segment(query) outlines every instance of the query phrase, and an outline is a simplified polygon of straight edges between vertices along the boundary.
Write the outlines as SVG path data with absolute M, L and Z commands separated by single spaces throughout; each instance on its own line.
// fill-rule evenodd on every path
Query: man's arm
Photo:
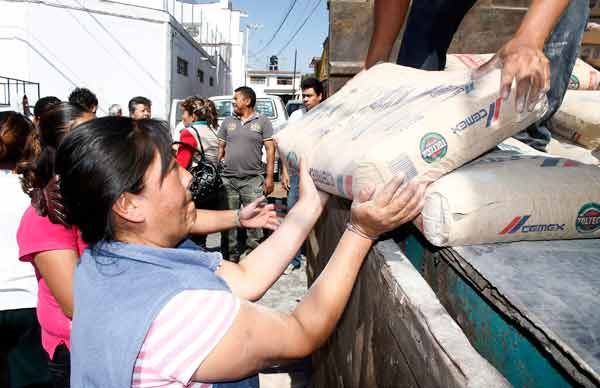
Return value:
M 368 69 L 374 65 L 379 61 L 388 61 L 392 49 L 405 20 L 409 5 L 409 0 L 375 0 L 374 7 L 374 28 L 369 49 L 365 63 L 365 68 Z
M 526 108 L 532 111 L 537 101 L 550 89 L 550 70 L 549 61 L 543 53 L 544 44 L 569 3 L 569 0 L 533 0 L 519 28 L 515 34 L 498 52 L 491 60 L 480 68 L 475 76 L 482 74 L 495 67 L 502 66 L 501 95 L 504 99 L 508 98 L 513 80 L 517 82 L 516 95 L 517 110 L 522 111 Z
M 226 142 L 221 139 L 219 139 L 218 144 L 218 159 L 217 159 L 219 162 L 223 160 L 225 156 L 225 152 Z
M 274 188 L 273 176 L 274 174 L 275 149 L 274 143 L 272 139 L 264 141 L 264 145 L 267 153 L 267 162 L 265 184 L 265 195 L 268 195 L 272 193 Z

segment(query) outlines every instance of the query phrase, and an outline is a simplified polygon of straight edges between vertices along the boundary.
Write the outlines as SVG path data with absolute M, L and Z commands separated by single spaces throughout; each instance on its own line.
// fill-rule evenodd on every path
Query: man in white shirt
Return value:
M 322 102 L 324 96 L 322 83 L 317 78 L 307 78 L 302 81 L 301 85 L 303 101 L 303 107 L 293 112 L 288 119 L 288 124 L 292 123 L 301 119 L 303 115 L 317 106 Z M 288 171 L 285 163 L 281 163 L 282 167 L 281 180 L 283 187 L 288 191 L 287 202 L 288 211 L 297 202 L 299 194 L 298 190 L 299 186 L 299 181 L 297 171 Z M 294 258 L 286 271 L 288 273 L 293 270 L 301 268 L 301 255 L 299 251 Z

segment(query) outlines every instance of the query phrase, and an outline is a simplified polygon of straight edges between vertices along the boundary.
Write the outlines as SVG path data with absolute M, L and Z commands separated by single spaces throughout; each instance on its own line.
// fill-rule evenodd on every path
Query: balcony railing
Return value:
M 40 84 L 35 82 L 28 81 L 7 77 L 0 76 L 0 107 L 20 106 L 22 103 L 23 96 L 27 96 L 30 103 L 37 101 L 40 96 Z

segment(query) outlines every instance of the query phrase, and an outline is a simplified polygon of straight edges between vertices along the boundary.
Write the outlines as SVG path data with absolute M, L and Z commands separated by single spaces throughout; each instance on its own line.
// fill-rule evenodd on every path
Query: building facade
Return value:
M 153 117 L 168 118 L 171 108 L 171 101 L 191 95 L 203 95 L 208 96 L 230 94 L 232 90 L 231 71 L 232 62 L 226 50 L 218 45 L 203 45 L 174 16 L 180 8 L 189 6 L 172 0 L 125 0 L 118 2 L 99 0 L 47 0 L 43 2 L 31 0 L 0 0 L 0 52 L 5 53 L 0 64 L 0 77 L 39 82 L 41 96 L 53 95 L 65 100 L 75 86 L 86 87 L 95 92 L 99 100 L 98 115 L 105 115 L 110 104 L 119 103 L 125 109 L 130 98 L 139 94 L 153 100 Z M 204 6 L 217 8 L 226 2 L 222 1 Z M 213 39 L 217 44 L 220 36 L 213 33 Z M 240 28 L 232 20 L 232 30 Z M 29 98 L 29 104 L 35 104 L 35 98 Z M 14 95 L 13 99 L 19 100 L 23 97 Z M 208 38 L 212 31 L 208 27 Z
M 258 94 L 270 94 L 279 96 L 286 102 L 291 99 L 295 99 L 300 98 L 301 92 L 300 87 L 302 76 L 300 72 L 285 71 L 279 70 L 248 70 L 247 82 L 245 83 L 250 87 Z

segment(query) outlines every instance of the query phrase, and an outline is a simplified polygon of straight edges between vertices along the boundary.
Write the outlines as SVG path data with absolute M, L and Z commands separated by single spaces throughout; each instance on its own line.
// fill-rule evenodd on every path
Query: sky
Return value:
M 247 24 L 259 24 L 263 27 L 250 32 L 249 48 L 250 54 L 250 68 L 255 69 L 266 69 L 269 57 L 280 52 L 279 57 L 279 70 L 293 70 L 294 60 L 294 50 L 298 49 L 297 70 L 307 74 L 313 71 L 309 66 L 311 59 L 316 56 L 320 58 L 322 51 L 322 45 L 328 34 L 328 12 L 325 0 L 232 0 L 233 8 L 243 11 L 249 16 L 241 19 L 241 29 L 245 30 Z M 295 1 L 295 5 L 286 21 L 270 44 L 264 48 L 280 25 L 291 5 Z M 286 48 L 284 47 L 305 20 L 307 20 L 305 25 Z M 311 17 L 306 19 L 314 7 L 315 10 Z

